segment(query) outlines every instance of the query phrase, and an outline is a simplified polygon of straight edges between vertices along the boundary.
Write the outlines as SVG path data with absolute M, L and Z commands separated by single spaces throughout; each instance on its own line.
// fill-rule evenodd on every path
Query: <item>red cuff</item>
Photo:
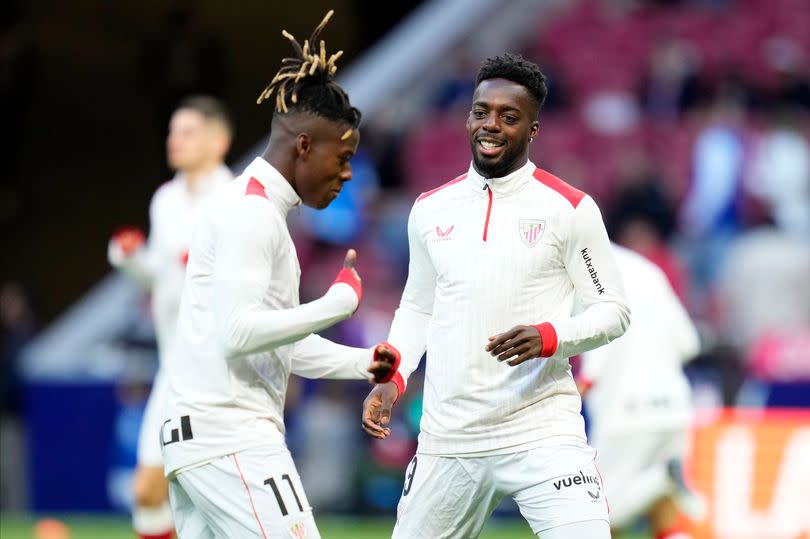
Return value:
M 352 269 L 343 267 L 340 271 L 332 284 L 341 283 L 347 284 L 353 288 L 358 298 L 358 307 L 362 297 L 362 286 L 360 281 L 356 274 Z
M 172 530 L 167 532 L 159 534 L 137 534 L 139 539 L 173 539 L 175 535 L 174 530 Z
M 540 354 L 540 357 L 551 357 L 556 352 L 558 344 L 558 340 L 556 331 L 552 324 L 545 322 L 537 325 L 533 325 L 538 331 L 541 337 L 542 342 L 542 346 Z
M 387 342 L 382 342 L 381 345 L 385 345 L 394 355 L 394 362 L 393 367 L 385 377 L 381 379 L 379 383 L 386 383 L 392 381 L 395 375 L 398 375 L 398 368 L 401 361 L 401 357 L 400 353 L 394 346 Z M 378 361 L 379 357 L 377 352 L 377 348 L 375 345 L 373 361 Z M 404 387 L 404 381 L 403 384 Z
M 123 227 L 114 232 L 112 239 L 122 250 L 125 255 L 129 255 L 145 244 L 145 234 L 140 230 L 133 227 Z
M 405 382 L 401 374 L 397 371 L 393 376 L 390 381 L 396 385 L 397 389 L 397 400 L 404 393 L 405 389 Z

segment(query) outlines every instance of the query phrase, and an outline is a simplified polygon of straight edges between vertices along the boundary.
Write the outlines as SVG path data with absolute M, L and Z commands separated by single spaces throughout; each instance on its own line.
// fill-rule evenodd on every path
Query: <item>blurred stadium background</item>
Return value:
M 806 0 L 431 0 L 380 4 L 366 0 L 225 3 L 209 0 L 183 2 L 75 0 L 71 2 L 3 1 L 0 77 L 3 262 L 0 268 L 2 330 L 0 532 L 3 539 L 34 537 L 34 522 L 54 518 L 67 522 L 74 538 L 131 537 L 127 517 L 138 426 L 157 357 L 146 295 L 107 267 L 105 251 L 109 233 L 124 223 L 146 228 L 148 199 L 167 176 L 163 147 L 167 117 L 180 96 L 204 92 L 224 99 L 234 115 L 237 131 L 228 162 L 237 174 L 264 144 L 270 109 L 254 107 L 255 97 L 286 51 L 281 28 L 303 35 L 329 7 L 337 13 L 326 34 L 331 46 L 347 51 L 339 78 L 365 117 L 354 179 L 329 211 L 294 214 L 292 226 L 302 265 L 302 300 L 319 296 L 348 245 L 357 249 L 366 293 L 358 315 L 330 331 L 330 337 L 349 344 L 368 345 L 384 338 L 407 271 L 406 216 L 416 194 L 456 176 L 470 162 L 464 127 L 478 63 L 487 55 L 513 49 L 538 62 L 550 77 L 550 90 L 532 160 L 592 194 L 598 200 L 613 238 L 661 265 L 702 331 L 702 353 L 688 368 L 696 409 L 688 480 L 710 504 L 707 519 L 695 525 L 700 538 L 800 539 L 810 537 L 810 75 L 810 3 Z M 377 444 L 362 436 L 358 416 L 368 385 L 292 380 L 288 399 L 288 440 L 325 537 L 385 537 L 391 531 L 404 468 L 415 450 L 421 406 L 418 378 L 395 412 L 392 439 Z M 513 505 L 501 505 L 484 537 L 531 537 Z M 58 537 L 65 530 L 47 520 L 39 525 Z M 642 522 L 634 538 L 646 537 Z

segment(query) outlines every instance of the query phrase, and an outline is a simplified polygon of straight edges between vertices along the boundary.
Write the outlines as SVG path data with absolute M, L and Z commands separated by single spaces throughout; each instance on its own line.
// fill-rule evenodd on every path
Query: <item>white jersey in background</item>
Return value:
M 699 519 L 703 509 L 700 499 L 687 490 L 682 477 L 682 466 L 688 443 L 687 434 L 692 414 L 689 384 L 682 370 L 683 364 L 695 357 L 700 349 L 697 332 L 663 272 L 653 263 L 633 252 L 619 246 L 614 246 L 617 266 L 626 284 L 628 300 L 634 316 L 633 323 L 621 339 L 584 354 L 580 381 L 593 385 L 586 394 L 585 400 L 591 421 L 590 442 L 598 452 L 598 464 L 605 481 L 606 494 L 611 506 L 611 522 L 614 527 L 625 528 L 664 497 L 674 495 L 680 509 Z
M 626 248 L 614 244 L 615 259 L 624 282 L 634 321 L 623 337 L 608 345 L 583 353 L 581 379 L 592 386 L 586 396 L 589 416 L 593 421 L 592 437 L 597 440 L 602 433 L 635 432 L 639 430 L 662 430 L 685 427 L 691 421 L 690 387 L 682 369 L 684 364 L 695 357 L 699 350 L 698 334 L 685 309 L 676 295 L 663 272 L 653 263 Z
M 174 337 L 182 287 L 185 276 L 186 260 L 190 244 L 194 220 L 205 199 L 211 195 L 220 185 L 234 179 L 228 167 L 220 166 L 211 173 L 198 179 L 193 192 L 189 190 L 184 173 L 178 173 L 170 180 L 159 187 L 151 199 L 149 211 L 150 231 L 146 246 L 129 256 L 125 256 L 119 246 L 113 241 L 109 243 L 108 256 L 109 263 L 151 290 L 151 305 L 157 340 L 160 361 L 165 362 Z
M 141 426 L 138 445 L 138 462 L 150 466 L 161 467 L 162 461 L 159 433 L 163 419 L 163 408 L 166 389 L 164 366 L 172 360 L 170 356 L 174 341 L 181 294 L 194 220 L 204 202 L 223 184 L 233 179 L 230 170 L 223 165 L 208 174 L 197 179 L 193 191 L 189 190 L 187 179 L 183 173 L 177 173 L 174 178 L 160 186 L 152 198 L 149 209 L 150 231 L 146 245 L 129 256 L 125 255 L 119 244 L 114 240 L 108 244 L 108 257 L 110 264 L 136 280 L 151 292 L 151 309 L 158 349 L 158 359 L 161 366 L 156 374 Z
M 528 450 L 555 436 L 573 436 L 585 440 L 580 398 L 567 358 L 605 344 L 622 334 L 629 321 L 623 289 L 599 209 L 590 197 L 530 163 L 504 178 L 485 180 L 471 166 L 467 174 L 419 197 L 411 212 L 408 225 L 410 252 L 409 276 L 388 340 L 402 353 L 401 374 L 404 380 L 417 366 L 423 353 L 427 351 L 423 412 L 418 453 L 450 456 L 496 455 Z M 513 367 L 501 362 L 484 350 L 489 337 L 519 325 L 537 324 L 543 338 L 542 357 Z M 581 297 L 586 310 L 573 317 L 574 296 Z
M 168 366 L 169 394 L 162 434 L 166 475 L 170 478 L 182 471 L 206 464 L 222 456 L 262 446 L 284 446 L 283 406 L 290 373 L 310 378 L 368 379 L 373 351 L 342 346 L 312 334 L 350 316 L 360 302 L 357 292 L 346 282 L 335 282 L 320 299 L 299 305 L 300 266 L 286 223 L 287 211 L 301 202 L 297 194 L 281 174 L 262 158 L 256 158 L 239 178 L 221 188 L 203 210 L 195 226 L 178 321 L 178 336 L 172 363 Z

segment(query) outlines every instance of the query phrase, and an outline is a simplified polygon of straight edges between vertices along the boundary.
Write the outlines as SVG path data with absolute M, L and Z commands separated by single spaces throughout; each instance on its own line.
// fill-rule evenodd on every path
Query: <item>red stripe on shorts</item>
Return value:
M 256 510 L 248 484 L 245 480 L 238 463 L 235 453 L 231 454 L 238 471 L 241 479 L 247 491 L 251 507 L 254 515 L 257 521 L 260 530 L 264 539 L 267 539 L 267 536 L 264 530 Z
M 594 466 L 596 470 L 600 480 L 602 483 L 602 488 L 603 494 L 605 490 L 605 488 L 604 481 L 599 471 L 598 466 L 596 463 L 596 459 L 599 453 L 595 451 L 594 462 Z M 604 494 L 604 496 L 608 512 L 609 514 L 610 512 L 610 507 L 608 499 L 606 494 Z

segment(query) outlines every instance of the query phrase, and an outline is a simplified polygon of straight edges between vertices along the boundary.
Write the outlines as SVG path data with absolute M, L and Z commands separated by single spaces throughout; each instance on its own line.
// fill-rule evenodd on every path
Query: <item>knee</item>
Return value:
M 168 496 L 168 490 L 166 480 L 160 475 L 145 473 L 135 473 L 133 489 L 134 491 L 134 502 L 137 507 L 158 507 L 166 501 Z

